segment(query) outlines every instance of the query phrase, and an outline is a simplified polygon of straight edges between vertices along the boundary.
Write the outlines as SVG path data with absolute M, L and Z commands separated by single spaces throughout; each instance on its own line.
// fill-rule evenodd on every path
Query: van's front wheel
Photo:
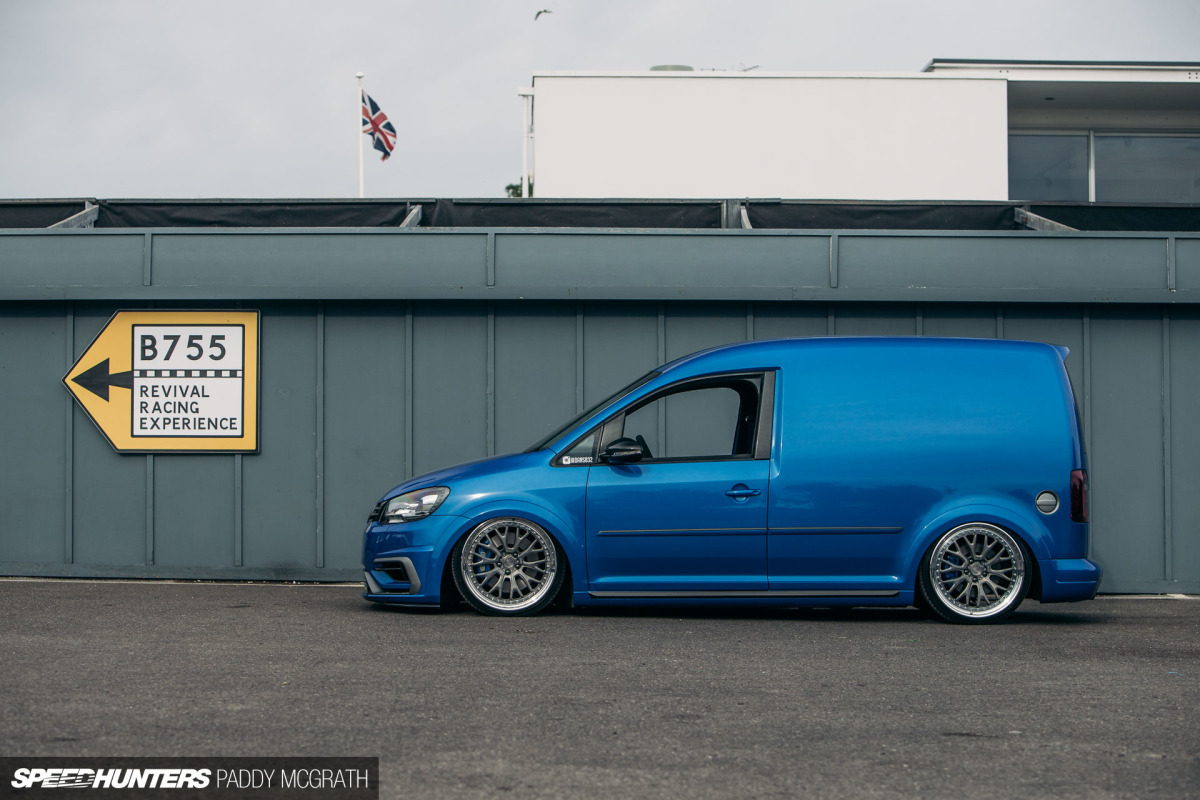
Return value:
M 1028 593 L 1030 581 L 1029 555 L 1023 544 L 1010 532 L 989 523 L 975 522 L 956 527 L 940 537 L 926 553 L 920 565 L 918 583 L 920 595 L 931 611 L 944 620 L 957 623 L 977 624 L 998 622 L 1013 613 Z
M 553 601 L 561 586 L 564 573 L 557 544 L 545 530 L 533 522 L 518 518 L 498 518 L 481 523 L 467 535 L 453 552 L 452 574 L 459 592 L 472 607 L 483 614 L 512 616 L 535 614 Z

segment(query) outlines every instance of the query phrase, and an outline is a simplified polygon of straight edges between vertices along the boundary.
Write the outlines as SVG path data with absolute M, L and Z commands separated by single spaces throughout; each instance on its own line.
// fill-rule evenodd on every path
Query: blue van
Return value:
M 1011 614 L 1027 595 L 1048 603 L 1094 598 L 1103 572 L 1088 557 L 1088 481 L 1078 416 L 1064 363 L 1066 348 L 1031 342 L 929 338 L 844 338 L 759 341 L 718 347 L 678 359 L 642 377 L 550 433 L 524 452 L 484 459 L 416 477 L 388 491 L 372 512 L 364 536 L 365 599 L 379 603 L 437 605 L 451 586 L 478 612 L 497 615 L 532 614 L 558 599 L 580 606 L 641 603 L 807 606 L 921 605 L 948 622 L 993 623 Z

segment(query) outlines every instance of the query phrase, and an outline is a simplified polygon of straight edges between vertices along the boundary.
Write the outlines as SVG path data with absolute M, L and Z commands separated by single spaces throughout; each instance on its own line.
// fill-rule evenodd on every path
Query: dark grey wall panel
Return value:
M 1162 337 L 1163 329 L 1161 315 L 1144 309 L 1102 309 L 1091 314 L 1092 431 L 1092 510 L 1093 552 L 1097 560 L 1109 567 L 1104 589 L 1119 592 L 1151 591 L 1164 584 L 1165 549 L 1164 538 L 1162 391 L 1163 381 Z
M 261 307 L 261 453 L 243 457 L 243 565 L 272 568 L 313 568 L 316 563 L 316 386 L 316 307 L 312 304 Z
M 497 304 L 495 310 L 495 410 L 497 422 L 495 453 L 519 452 L 576 414 L 577 384 L 577 316 L 574 304 Z
M 748 340 L 746 304 L 741 303 L 698 303 L 665 306 L 665 332 L 666 360 L 672 360 L 709 347 Z
M 1200 239 L 1179 237 L 1175 242 L 1176 274 L 1175 286 L 1180 291 L 1191 291 L 1200 290 Z
M 10 322 L 0 325 L 0 453 L 12 468 L 5 470 L 0 495 L 0 559 L 20 562 L 63 561 L 65 553 L 66 446 L 64 426 L 71 407 L 59 381 L 66 370 L 64 364 L 69 356 L 65 310 L 61 304 L 43 308 L 5 304 L 0 309 L 0 317 Z
M 413 346 L 413 410 L 415 423 L 413 432 L 414 474 L 489 455 L 489 434 L 493 434 L 489 411 L 494 408 L 494 387 L 489 378 L 489 356 L 491 336 L 486 306 L 479 304 L 433 304 L 419 309 L 414 315 Z
M 583 407 L 589 407 L 658 366 L 665 360 L 665 355 L 660 355 L 659 332 L 659 303 L 602 303 L 594 302 L 584 304 L 584 322 Z
M 74 416 L 75 437 L 72 504 L 73 563 L 87 565 L 134 565 L 148 563 L 148 558 L 147 529 L 147 486 L 148 456 L 121 456 L 115 453 L 85 414 L 77 410 Z
M 802 236 L 743 233 L 710 236 L 694 232 L 690 235 L 558 234 L 498 234 L 496 238 L 496 278 L 497 286 L 679 287 L 680 297 L 686 297 L 689 287 L 813 287 L 828 286 L 829 240 L 824 235 Z
M 153 246 L 153 279 L 155 286 L 186 286 L 219 287 L 228 285 L 261 286 L 366 285 L 443 286 L 484 283 L 486 271 L 486 234 L 452 234 L 432 237 L 413 232 L 340 234 L 328 233 L 229 233 L 203 234 L 156 234 Z
M 118 456 L 83 411 L 76 405 L 73 420 L 73 513 L 74 564 L 114 565 L 145 564 L 153 544 L 148 544 L 148 491 L 151 456 Z M 86 350 L 116 309 L 111 306 L 77 304 L 74 319 L 74 360 Z
M 753 314 L 754 338 L 761 339 L 821 336 L 828 334 L 830 317 L 830 305 L 823 303 L 755 303 L 752 307 Z
M 154 564 L 204 567 L 212 565 L 234 566 L 234 456 L 190 455 L 159 456 L 154 457 Z
M 143 284 L 143 254 L 146 237 L 141 234 L 132 234 L 101 236 L 65 233 L 57 235 L 0 235 L 0 289 L 20 287 L 44 287 L 59 288 L 73 286 L 139 287 Z
M 975 306 L 959 304 L 925 304 L 920 310 L 920 334 L 928 336 L 974 338 L 997 338 L 997 309 L 986 304 Z
M 1170 497 L 1170 589 L 1196 592 L 1195 585 L 1200 574 L 1200 490 L 1200 414 L 1200 314 L 1193 310 L 1172 309 L 1170 323 L 1170 395 L 1169 410 L 1170 480 L 1165 484 Z
M 323 510 L 325 567 L 355 568 L 361 564 L 361 534 L 367 515 L 381 493 L 403 479 L 406 472 L 408 412 L 406 396 L 408 347 L 406 331 L 407 307 L 403 304 L 327 304 L 325 311 L 323 470 L 324 482 Z
M 1064 289 L 1091 290 L 1100 287 L 1111 289 L 1166 289 L 1167 259 L 1165 240 L 1106 237 L 1075 238 L 1059 234 L 1048 236 L 941 236 L 934 239 L 910 236 L 842 236 L 839 240 L 839 285 L 847 288 L 900 289 L 942 288 L 967 289 Z
M 840 304 L 835 308 L 834 321 L 834 331 L 837 335 L 860 336 L 910 336 L 916 334 L 916 316 L 914 307 L 909 304 L 877 305 L 856 304 Z

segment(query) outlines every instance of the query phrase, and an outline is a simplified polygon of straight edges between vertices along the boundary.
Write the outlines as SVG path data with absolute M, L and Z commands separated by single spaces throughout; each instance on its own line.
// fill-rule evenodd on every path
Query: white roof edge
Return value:
M 1157 71 L 1200 72 L 1200 62 L 1088 61 L 1072 61 L 1000 60 L 940 59 L 934 58 L 921 71 L 928 73 L 936 69 L 977 70 L 1000 69 L 1022 71 L 1068 70 L 1075 71 L 1129 71 L 1134 72 Z
M 953 60 L 941 61 L 935 59 L 925 67 L 924 74 L 948 76 L 987 75 L 1002 77 L 1016 83 L 1056 82 L 1065 83 L 1107 83 L 1120 84 L 1155 83 L 1200 84 L 1200 64 L 1165 62 L 1018 62 Z
M 757 70 L 750 72 L 706 70 L 685 71 L 625 70 L 543 70 L 532 72 L 533 79 L 542 78 L 576 77 L 587 78 L 650 78 L 683 79 L 715 78 L 724 79 L 885 79 L 908 80 L 1005 80 L 1001 75 L 943 75 L 924 73 L 875 72 L 774 72 Z

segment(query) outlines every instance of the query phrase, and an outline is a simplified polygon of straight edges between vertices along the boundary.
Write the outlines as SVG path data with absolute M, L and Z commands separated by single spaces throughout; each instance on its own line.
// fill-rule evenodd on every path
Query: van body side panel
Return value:
M 769 464 L 767 460 L 735 460 L 591 466 L 586 501 L 587 574 L 591 591 L 766 591 L 766 531 Z M 749 497 L 731 497 L 725 493 L 738 490 L 758 492 Z
M 959 506 L 986 504 L 1001 510 L 1013 503 L 1033 512 L 1035 495 L 1048 489 L 1069 498 L 1069 475 L 1075 459 L 1074 419 L 1063 402 L 1061 386 L 1062 362 L 1057 352 L 1045 345 L 948 340 L 830 339 L 793 350 L 783 370 L 778 449 L 779 474 L 771 485 L 768 533 L 770 589 L 912 586 L 916 561 L 942 529 L 929 530 L 928 521 Z M 1031 547 L 1046 537 L 1033 532 Z

